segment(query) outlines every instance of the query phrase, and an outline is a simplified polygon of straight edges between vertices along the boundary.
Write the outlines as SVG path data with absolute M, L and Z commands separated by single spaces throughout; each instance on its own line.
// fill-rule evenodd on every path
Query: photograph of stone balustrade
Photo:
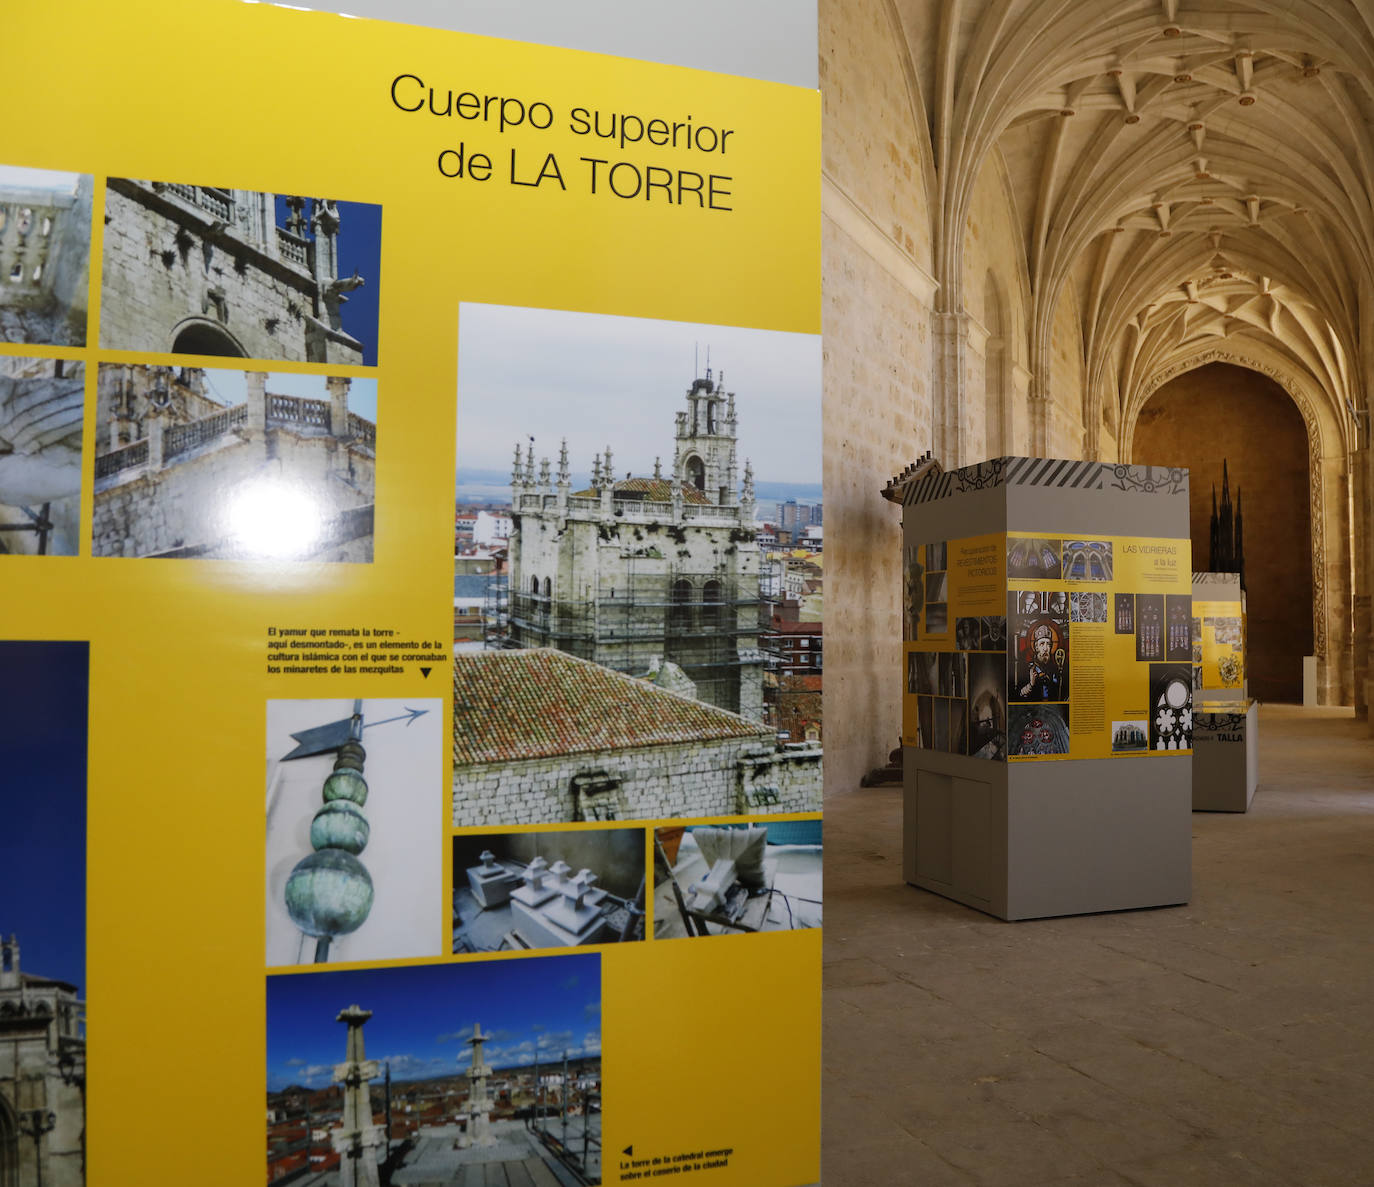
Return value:
M 83 362 L 0 355 L 0 554 L 23 555 L 76 556 L 79 541 L 85 373 Z
M 381 206 L 253 191 L 112 177 L 107 180 L 99 344 L 106 348 L 149 352 L 368 365 L 376 364 Z
M 360 699 L 271 699 L 266 706 L 265 944 L 267 966 L 438 956 L 449 947 L 443 902 L 443 866 L 449 856 L 442 831 L 443 703 L 437 699 Z M 350 638 L 302 644 L 302 653 L 338 663 L 347 654 L 363 655 Z
M 92 551 L 93 556 L 369 562 L 373 559 L 374 478 L 376 455 L 376 380 L 331 376 L 230 371 L 192 367 L 102 364 L 98 373 Z
M 472 953 L 538 948 L 560 948 L 645 939 L 646 835 L 644 828 L 568 828 L 552 831 L 459 834 L 452 837 L 453 952 Z
M 86 175 L 0 165 L 0 342 L 77 346 L 86 345 L 93 178 Z

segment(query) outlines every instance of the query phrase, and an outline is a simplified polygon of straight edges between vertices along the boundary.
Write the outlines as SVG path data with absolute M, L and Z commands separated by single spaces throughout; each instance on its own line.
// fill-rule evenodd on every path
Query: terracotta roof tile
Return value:
M 614 497 L 633 498 L 644 501 L 671 502 L 673 483 L 671 479 L 632 477 L 615 482 L 612 487 Z M 708 496 L 691 484 L 680 483 L 684 503 L 695 505 L 708 505 L 711 501 Z M 600 492 L 590 489 L 574 492 L 574 497 L 596 497 Z
M 536 649 L 458 653 L 454 660 L 455 723 L 453 749 L 455 765 L 464 765 L 719 739 L 769 736 L 767 729 L 736 714 L 673 694 L 635 677 L 620 673 L 552 649 Z

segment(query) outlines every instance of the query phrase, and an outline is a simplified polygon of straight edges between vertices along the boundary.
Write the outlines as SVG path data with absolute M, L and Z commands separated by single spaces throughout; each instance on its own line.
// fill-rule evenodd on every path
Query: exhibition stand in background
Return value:
M 1245 596 L 1238 573 L 1193 573 L 1194 645 L 1198 676 L 1195 691 L 1198 702 L 1194 716 L 1193 810 L 1247 812 L 1258 784 L 1258 702 L 1249 697 L 1246 667 Z
M 904 639 L 904 868 L 906 881 L 1008 920 L 1177 904 L 1189 899 L 1191 848 L 1191 577 L 1187 471 L 1136 466 L 1004 457 L 947 472 L 927 457 L 893 480 L 883 495 L 903 505 Z

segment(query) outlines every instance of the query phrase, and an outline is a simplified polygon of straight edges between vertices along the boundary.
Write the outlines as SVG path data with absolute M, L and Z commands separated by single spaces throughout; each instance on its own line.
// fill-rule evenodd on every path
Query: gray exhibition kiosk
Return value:
M 903 505 L 904 877 L 907 882 L 1008 920 L 1181 904 L 1189 899 L 1191 875 L 1191 746 L 1193 665 L 1188 483 L 1187 470 L 1089 462 L 1004 457 L 946 472 L 928 455 L 889 483 L 883 496 Z
M 1192 802 L 1194 811 L 1246 812 L 1252 802 L 1258 783 L 1258 702 L 1249 698 L 1246 671 L 1245 597 L 1239 573 L 1194 572 L 1194 644 L 1198 678 L 1195 686 L 1194 743 L 1192 785 Z

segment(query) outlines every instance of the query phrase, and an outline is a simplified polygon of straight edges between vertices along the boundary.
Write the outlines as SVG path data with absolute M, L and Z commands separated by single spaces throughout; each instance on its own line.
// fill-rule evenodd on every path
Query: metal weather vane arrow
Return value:
M 362 723 L 361 700 L 355 702 L 355 712 L 353 716 L 323 725 L 292 733 L 291 737 L 298 743 L 294 749 L 283 757 L 282 761 L 295 760 L 335 751 L 345 742 L 357 739 L 365 729 L 397 721 L 405 721 L 407 726 L 429 711 L 407 708 L 403 714 L 379 721 Z

